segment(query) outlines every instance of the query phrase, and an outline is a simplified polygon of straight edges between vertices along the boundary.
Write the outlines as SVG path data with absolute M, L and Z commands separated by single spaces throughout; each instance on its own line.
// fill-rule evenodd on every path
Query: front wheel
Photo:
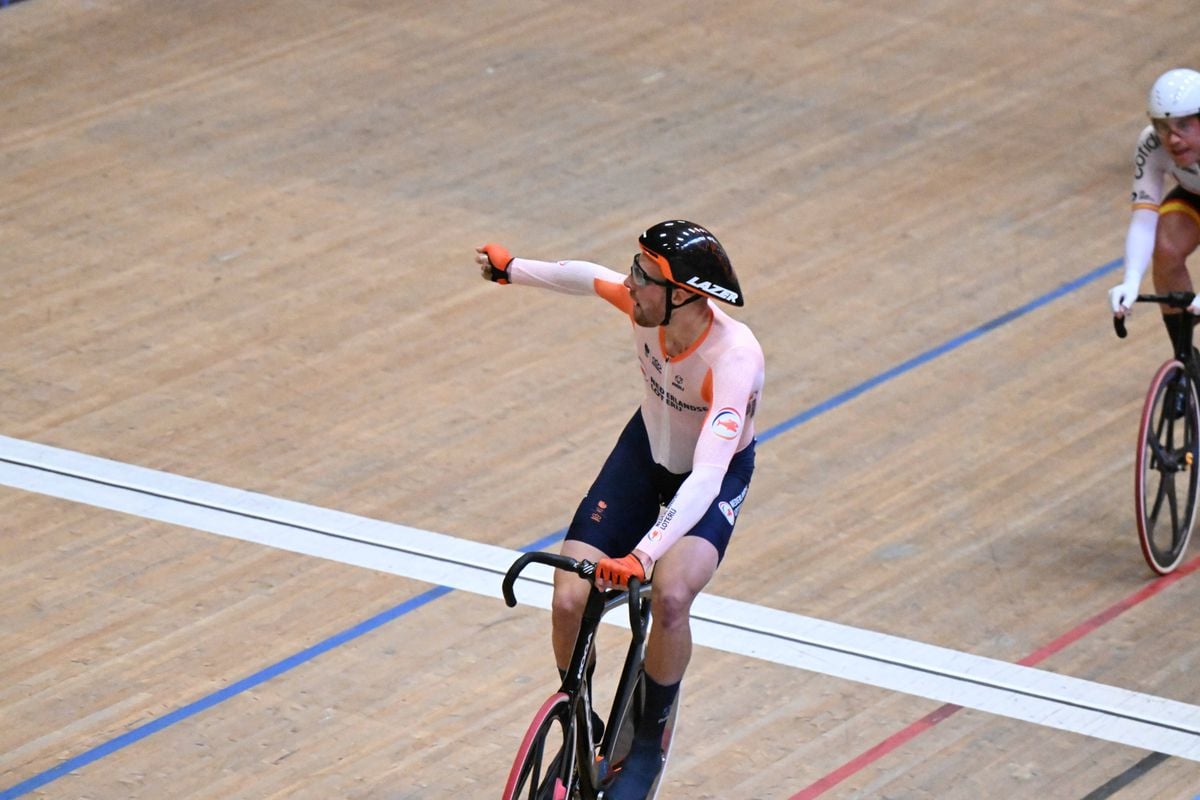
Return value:
M 537 712 L 528 728 L 516 755 L 501 800 L 566 800 L 575 773 L 574 758 L 576 729 L 572 719 L 568 695 L 560 692 L 550 697 Z
M 1135 502 L 1139 538 L 1143 556 L 1151 569 L 1161 576 L 1172 572 L 1182 560 L 1193 529 L 1197 500 L 1200 412 L 1195 385 L 1188 377 L 1181 362 L 1172 359 L 1162 365 L 1152 380 L 1144 405 L 1140 424 L 1135 473 Z

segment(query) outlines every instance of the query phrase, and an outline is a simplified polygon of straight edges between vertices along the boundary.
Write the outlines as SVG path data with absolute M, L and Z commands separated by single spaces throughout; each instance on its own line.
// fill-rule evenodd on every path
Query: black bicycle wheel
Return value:
M 1141 417 L 1135 472 L 1135 498 L 1138 532 L 1142 552 L 1148 566 L 1157 574 L 1169 574 L 1182 562 L 1193 529 L 1197 502 L 1200 414 L 1195 385 L 1187 376 L 1180 361 L 1173 360 L 1162 364 L 1151 383 Z
M 576 728 L 571 716 L 568 696 L 561 692 L 550 697 L 533 718 L 514 760 L 501 800 L 565 800 L 575 779 L 575 742 Z

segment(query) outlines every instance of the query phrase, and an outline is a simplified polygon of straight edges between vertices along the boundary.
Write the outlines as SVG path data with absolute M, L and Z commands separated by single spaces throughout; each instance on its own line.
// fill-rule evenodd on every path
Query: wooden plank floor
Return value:
M 688 217 L 713 227 L 736 263 L 768 364 L 759 465 L 734 545 L 709 590 L 715 594 L 1010 662 L 1023 659 L 1149 584 L 1135 541 L 1130 485 L 1140 395 L 1167 345 L 1154 311 L 1135 315 L 1128 341 L 1112 337 L 1104 293 L 1119 278 L 1132 152 L 1148 84 L 1169 66 L 1200 66 L 1200 23 L 1190 2 L 828 2 L 527 3 L 250 0 L 245 3 L 33 0 L 0 10 L 0 342 L 0 434 L 515 550 L 563 527 L 641 392 L 624 321 L 600 303 L 483 284 L 471 262 L 474 245 L 499 239 L 520 255 L 626 264 L 641 229 L 663 218 Z M 0 720 L 0 793 L 97 747 L 104 755 L 21 795 L 51 798 L 496 798 L 527 719 L 553 683 L 545 612 L 455 591 L 131 742 L 126 736 L 427 592 L 430 584 L 0 486 Z M 936 701 L 700 647 L 688 675 L 683 723 L 662 798 L 791 798 L 940 707 Z M 1144 761 L 1146 751 L 965 708 L 830 785 L 823 798 L 1083 798 Z M 1046 658 L 1039 668 L 1189 703 L 1200 703 L 1194 577 L 1186 577 Z M 1108 263 L 1108 272 L 802 423 L 797 415 Z M 1192 797 L 1200 788 L 1200 764 L 1170 757 L 1104 797 Z

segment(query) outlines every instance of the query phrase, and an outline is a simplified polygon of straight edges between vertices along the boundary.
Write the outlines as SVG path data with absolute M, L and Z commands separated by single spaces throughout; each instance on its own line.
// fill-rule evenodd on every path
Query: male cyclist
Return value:
M 1147 99 L 1150 124 L 1141 132 L 1134 155 L 1133 210 L 1125 247 L 1125 270 L 1123 282 L 1109 291 L 1112 312 L 1119 318 L 1130 312 L 1146 269 L 1152 262 L 1154 287 L 1157 292 L 1194 291 L 1185 261 L 1200 243 L 1200 72 L 1189 69 L 1175 69 L 1166 72 L 1154 82 Z M 1192 352 L 1193 315 L 1200 314 L 1200 298 L 1184 311 L 1163 307 L 1163 319 L 1177 357 L 1188 358 Z M 1170 174 L 1176 185 L 1164 197 L 1165 177 Z
M 765 375 L 761 347 L 748 327 L 727 315 L 712 300 L 743 306 L 742 290 L 724 248 L 708 230 L 691 222 L 676 220 L 656 224 L 641 235 L 628 276 L 586 261 L 547 262 L 512 257 L 504 247 L 491 243 L 475 250 L 483 278 L 503 284 L 538 286 L 569 294 L 598 295 L 629 317 L 645 389 L 642 400 L 577 510 L 560 551 L 563 555 L 597 562 L 596 585 L 601 589 L 624 587 L 631 576 L 643 581 L 653 569 L 653 619 L 645 653 L 646 708 L 630 753 L 606 796 L 607 800 L 643 800 L 661 768 L 663 730 L 691 655 L 690 607 L 722 560 L 754 469 L 754 418 Z M 559 671 L 568 665 L 589 585 L 575 575 L 557 571 L 552 609 L 552 642 Z

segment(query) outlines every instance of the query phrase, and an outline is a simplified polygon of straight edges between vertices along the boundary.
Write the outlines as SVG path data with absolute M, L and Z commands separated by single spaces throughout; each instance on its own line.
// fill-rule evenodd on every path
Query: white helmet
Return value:
M 1148 99 L 1148 114 L 1152 119 L 1175 118 L 1200 114 L 1200 72 L 1189 69 L 1172 69 L 1161 75 L 1152 86 Z

